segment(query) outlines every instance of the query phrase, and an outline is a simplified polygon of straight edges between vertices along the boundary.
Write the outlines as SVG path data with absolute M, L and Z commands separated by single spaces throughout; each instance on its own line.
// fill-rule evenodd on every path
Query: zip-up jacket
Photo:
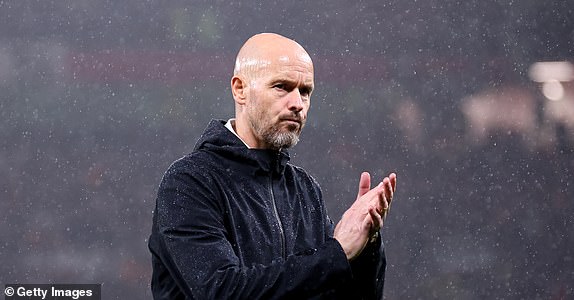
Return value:
M 159 188 L 149 245 L 152 256 L 152 290 L 154 299 L 381 299 L 386 261 L 380 236 L 375 242 L 369 243 L 358 258 L 349 263 L 341 246 L 333 237 L 333 225 L 326 212 L 319 185 L 306 171 L 289 163 L 289 154 L 284 150 L 248 149 L 234 134 L 224 127 L 225 121 L 212 120 L 198 141 L 192 153 L 174 162 L 165 173 Z

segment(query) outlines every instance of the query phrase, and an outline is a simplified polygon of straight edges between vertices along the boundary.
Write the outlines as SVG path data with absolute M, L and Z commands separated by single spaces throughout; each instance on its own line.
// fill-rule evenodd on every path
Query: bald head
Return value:
M 309 55 L 302 46 L 295 41 L 275 33 L 261 33 L 254 36 L 247 40 L 240 50 L 237 56 L 234 69 L 234 76 L 244 76 L 251 79 L 257 76 L 266 67 L 277 62 L 302 61 L 308 63 L 312 69 L 312 62 Z
M 236 117 L 233 126 L 243 141 L 252 148 L 278 149 L 290 147 L 296 144 L 307 117 L 307 112 L 310 106 L 310 98 L 314 87 L 313 66 L 310 56 L 297 42 L 277 34 L 263 33 L 254 36 L 247 40 L 238 53 L 231 83 L 231 89 L 235 103 Z

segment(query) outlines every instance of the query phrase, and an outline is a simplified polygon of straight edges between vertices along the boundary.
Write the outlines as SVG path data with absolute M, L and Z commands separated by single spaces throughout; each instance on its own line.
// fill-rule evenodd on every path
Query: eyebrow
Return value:
M 279 76 L 275 77 L 270 80 L 270 85 L 272 86 L 278 83 L 286 83 L 290 85 L 291 86 L 295 86 L 297 81 L 283 76 Z M 303 89 L 310 93 L 314 90 L 314 85 L 313 83 L 309 83 L 303 82 L 301 89 Z

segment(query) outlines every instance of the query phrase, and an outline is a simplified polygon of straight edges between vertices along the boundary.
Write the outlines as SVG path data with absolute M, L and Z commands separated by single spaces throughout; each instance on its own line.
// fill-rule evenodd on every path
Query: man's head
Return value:
M 280 35 L 269 33 L 262 33 L 254 36 L 247 40 L 237 55 L 231 87 L 236 106 L 236 119 L 235 128 L 239 136 L 252 148 L 278 149 L 291 147 L 297 143 L 302 129 L 305 123 L 309 107 L 311 93 L 314 87 L 313 74 L 313 65 L 310 57 L 303 47 L 296 42 Z

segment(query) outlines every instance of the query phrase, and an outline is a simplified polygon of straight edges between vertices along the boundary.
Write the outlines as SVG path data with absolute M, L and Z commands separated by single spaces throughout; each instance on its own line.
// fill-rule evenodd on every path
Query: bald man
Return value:
M 278 34 L 257 34 L 246 42 L 238 53 L 231 83 L 236 115 L 228 121 L 212 120 L 198 141 L 192 153 L 174 162 L 165 174 L 159 188 L 149 246 L 153 263 L 152 290 L 155 299 L 381 299 L 386 263 L 380 233 L 396 187 L 396 175 L 392 173 L 372 189 L 368 172 L 361 174 L 356 200 L 335 227 L 328 217 L 319 185 L 304 169 L 290 164 L 286 149 L 295 145 L 305 124 L 314 86 L 314 72 L 311 58 L 301 45 Z

